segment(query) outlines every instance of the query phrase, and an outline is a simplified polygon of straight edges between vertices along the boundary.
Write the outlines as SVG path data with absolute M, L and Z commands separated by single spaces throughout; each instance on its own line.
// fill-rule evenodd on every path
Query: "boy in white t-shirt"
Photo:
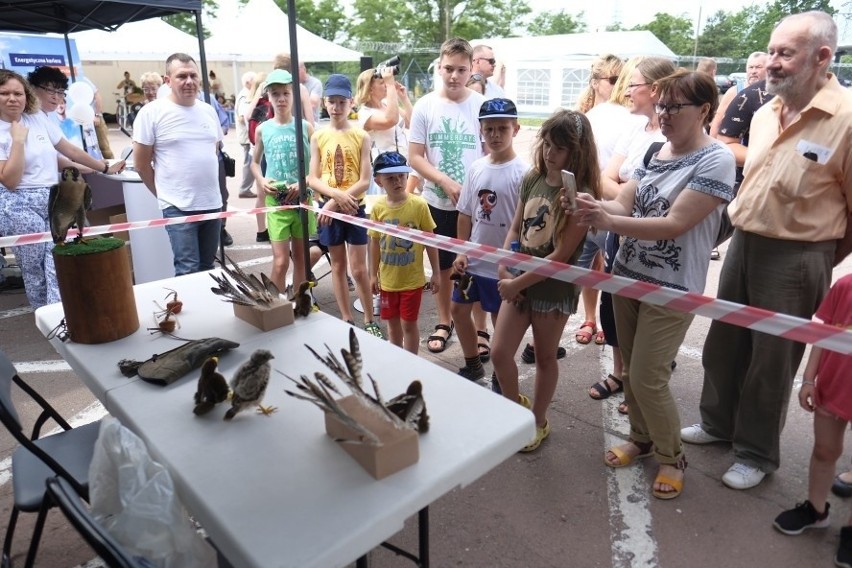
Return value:
M 471 242 L 499 247 L 503 246 L 517 208 L 520 185 L 529 168 L 528 164 L 516 155 L 512 143 L 520 128 L 515 104 L 510 99 L 494 98 L 482 104 L 479 114 L 481 134 L 489 155 L 475 161 L 468 170 L 457 205 L 458 216 L 457 237 Z M 459 253 L 453 264 L 454 277 L 458 276 L 452 295 L 451 313 L 465 359 L 465 366 L 459 369 L 459 375 L 473 381 L 483 378 L 485 373 L 477 346 L 478 334 L 472 316 L 472 307 L 478 301 L 484 311 L 490 313 L 494 324 L 502 301 L 497 288 L 497 265 Z
M 439 68 L 442 84 L 440 89 L 424 96 L 414 106 L 409 137 L 409 157 L 412 166 L 425 181 L 422 195 L 429 205 L 431 214 L 437 225 L 434 233 L 455 238 L 457 229 L 457 214 L 456 207 L 461 191 L 465 173 L 472 163 L 483 155 L 479 134 L 478 114 L 485 97 L 465 87 L 471 72 L 473 50 L 465 39 L 451 38 L 442 44 Z M 437 298 L 438 320 L 434 334 L 427 338 L 427 348 L 434 353 L 443 352 L 453 329 L 450 314 L 451 270 L 455 256 L 452 252 L 440 250 L 441 283 Z

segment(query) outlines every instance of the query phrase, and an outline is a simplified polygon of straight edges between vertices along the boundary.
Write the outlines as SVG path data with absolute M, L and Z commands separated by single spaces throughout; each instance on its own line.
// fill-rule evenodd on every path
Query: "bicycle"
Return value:
M 116 112 L 116 121 L 120 130 L 129 136 L 131 136 L 132 128 L 132 124 L 129 117 L 129 109 L 125 98 L 120 92 L 115 92 L 117 105 Z

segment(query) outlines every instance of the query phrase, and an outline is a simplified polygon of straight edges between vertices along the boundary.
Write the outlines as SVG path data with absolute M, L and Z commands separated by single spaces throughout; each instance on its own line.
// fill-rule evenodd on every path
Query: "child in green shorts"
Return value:
M 252 173 L 265 194 L 265 203 L 267 207 L 299 204 L 299 176 L 295 122 L 292 113 L 293 83 L 291 74 L 284 70 L 273 70 L 266 79 L 264 89 L 274 110 L 274 117 L 258 125 L 255 135 L 255 149 L 251 166 Z M 267 223 L 273 254 L 272 281 L 284 292 L 290 255 L 293 259 L 293 282 L 294 288 L 306 279 L 303 239 L 316 232 L 316 215 L 308 210 L 308 227 L 303 226 L 300 209 L 290 209 L 267 213 Z M 313 133 L 313 127 L 303 119 L 302 124 L 305 172 L 309 169 L 310 151 L 309 140 Z M 266 176 L 261 170 L 261 160 L 266 157 Z M 309 195 L 306 202 L 310 202 Z

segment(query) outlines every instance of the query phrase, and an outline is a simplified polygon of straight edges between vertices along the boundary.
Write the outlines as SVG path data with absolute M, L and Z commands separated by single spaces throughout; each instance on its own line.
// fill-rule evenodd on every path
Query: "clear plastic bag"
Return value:
M 152 460 L 143 441 L 114 418 L 103 419 L 89 473 L 90 487 L 90 502 L 93 514 L 126 549 L 148 561 L 152 565 L 161 568 L 196 568 L 217 566 L 216 552 L 194 529 L 175 491 L 171 476 L 164 466 Z

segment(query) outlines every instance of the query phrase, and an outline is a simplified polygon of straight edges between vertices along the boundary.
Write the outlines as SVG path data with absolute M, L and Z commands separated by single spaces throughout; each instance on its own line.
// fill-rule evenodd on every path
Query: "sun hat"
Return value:
M 487 100 L 481 105 L 479 113 L 479 120 L 494 118 L 518 118 L 518 113 L 515 103 L 509 99 L 503 98 L 496 98 Z
M 376 157 L 373 163 L 374 174 L 410 173 L 412 170 L 407 164 L 406 158 L 400 153 L 393 151 L 389 151 L 380 154 Z
M 325 85 L 324 96 L 328 97 L 333 96 L 342 96 L 348 98 L 352 98 L 352 88 L 350 80 L 347 76 L 340 74 L 333 74 L 328 77 Z
M 284 85 L 288 84 L 292 84 L 292 75 L 286 70 L 277 69 L 270 72 L 264 84 L 264 91 L 270 86 L 274 84 L 280 84 Z

